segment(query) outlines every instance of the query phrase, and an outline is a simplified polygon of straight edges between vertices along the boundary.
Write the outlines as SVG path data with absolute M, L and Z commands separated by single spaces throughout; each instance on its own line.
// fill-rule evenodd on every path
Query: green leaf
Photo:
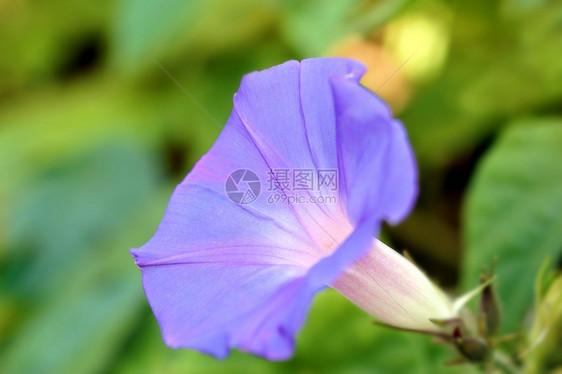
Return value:
M 46 297 L 39 299 L 30 316 L 17 316 L 18 327 L 10 337 L 6 346 L 0 346 L 0 366 L 5 374 L 27 373 L 31 374 L 70 373 L 82 374 L 106 372 L 110 368 L 130 336 L 134 335 L 138 328 L 146 325 L 146 319 L 141 319 L 143 308 L 147 303 L 142 291 L 141 276 L 127 249 L 132 246 L 140 246 L 156 226 L 171 192 L 169 188 L 165 188 L 144 203 L 139 203 L 140 208 L 134 218 L 127 221 L 116 236 L 106 239 L 73 267 L 60 267 L 56 269 L 64 280 L 47 292 Z
M 13 254 L 28 254 L 28 261 L 21 273 L 9 281 L 10 288 L 16 292 L 36 294 L 44 291 L 61 277 L 61 269 L 72 268 L 82 257 L 93 251 L 92 244 L 96 245 L 99 240 L 118 231 L 124 220 L 130 216 L 155 190 L 158 177 L 155 164 L 149 155 L 137 145 L 127 144 L 127 142 L 114 142 L 114 144 L 105 144 L 85 153 L 78 158 L 57 165 L 38 177 L 32 179 L 13 196 L 6 206 L 10 222 L 7 243 Z
M 66 160 L 34 178 L 9 200 L 8 208 L 12 222 L 9 233 L 7 258 L 0 265 L 0 298 L 5 297 L 9 308 L 7 318 L 10 324 L 0 342 L 1 373 L 97 373 L 108 367 L 140 317 L 141 305 L 145 304 L 139 273 L 128 251 L 130 247 L 141 244 L 154 229 L 163 210 L 170 191 L 166 190 L 165 199 L 156 193 L 161 189 L 153 155 L 129 140 L 98 145 L 73 160 Z M 153 202 L 158 202 L 158 211 L 153 210 Z
M 279 12 L 273 4 L 259 0 L 241 0 L 234 2 L 226 0 L 171 0 L 167 1 L 149 0 L 124 0 L 117 9 L 111 35 L 113 63 L 124 71 L 152 64 L 151 56 L 164 56 L 182 53 L 188 53 L 192 61 L 221 50 L 233 48 L 233 45 L 253 43 L 258 35 L 262 35 L 270 30 Z
M 192 1 L 176 0 L 167 1 L 143 0 L 125 0 L 119 3 L 116 13 L 113 34 L 114 52 L 120 59 L 129 63 L 140 58 L 146 60 L 162 44 L 177 39 L 177 34 L 182 29 L 182 25 L 188 25 L 194 21 L 196 14 L 196 2 Z
M 325 54 L 329 47 L 345 36 L 355 33 L 368 34 L 407 7 L 414 0 L 388 0 L 373 2 L 360 2 L 356 0 L 340 0 L 324 1 L 320 0 L 304 1 L 285 1 L 284 8 L 285 13 L 281 20 L 282 37 L 304 57 L 313 57 Z
M 0 356 L 4 373 L 94 373 L 102 367 L 118 348 L 126 334 L 139 317 L 139 307 L 142 302 L 142 293 L 136 280 L 124 271 L 125 262 L 121 262 L 121 266 L 113 266 L 109 269 L 93 272 L 89 269 L 80 269 L 88 273 L 87 279 L 74 278 L 69 279 L 66 287 L 51 291 L 51 297 L 47 305 L 41 305 L 36 314 L 22 325 L 6 350 Z
M 506 124 L 526 113 L 555 111 L 562 93 L 562 85 L 558 83 L 562 76 L 562 64 L 557 63 L 562 37 L 559 27 L 562 17 L 562 2 L 549 2 L 517 0 L 503 2 L 500 12 L 499 3 L 486 1 L 450 2 L 450 7 L 445 9 L 458 15 L 449 26 L 450 47 L 447 59 L 442 71 L 430 83 L 418 88 L 410 104 L 400 116 L 407 128 L 420 165 L 434 168 L 449 164 L 454 158 L 465 157 L 486 139 L 492 136 Z M 509 8 L 508 3 L 530 4 L 521 9 Z M 506 16 L 511 10 L 521 15 L 515 19 Z M 415 55 L 408 64 L 415 63 Z M 440 19 L 447 20 L 443 14 Z
M 476 285 L 482 266 L 489 265 L 495 256 L 500 257 L 496 269 L 498 277 L 498 294 L 503 307 L 504 330 L 513 331 L 521 325 L 526 312 L 533 302 L 533 282 L 546 256 L 551 255 L 556 261 L 562 249 L 562 163 L 562 119 L 530 119 L 508 127 L 479 167 L 470 189 L 463 214 L 464 222 L 465 258 L 463 272 L 463 288 L 470 288 Z

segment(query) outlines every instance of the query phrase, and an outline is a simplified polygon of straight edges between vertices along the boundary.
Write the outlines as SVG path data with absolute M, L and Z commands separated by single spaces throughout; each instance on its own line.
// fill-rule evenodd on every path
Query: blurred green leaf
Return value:
M 118 347 L 124 336 L 138 317 L 138 307 L 142 302 L 142 294 L 137 283 L 118 266 L 110 270 L 94 272 L 87 280 L 73 278 L 66 280 L 70 282 L 63 288 L 50 293 L 50 300 L 41 307 L 33 317 L 23 324 L 10 342 L 8 349 L 0 355 L 3 373 L 35 373 L 39 374 L 50 373 L 94 373 L 106 365 L 108 359 Z M 90 273 L 92 269 L 83 270 Z
M 289 1 L 285 9 L 287 13 L 283 18 L 284 22 L 282 31 L 287 41 L 303 56 L 307 57 L 318 56 L 325 52 L 327 48 L 345 34 L 349 27 L 345 22 L 357 0 L 338 0 L 329 2 L 315 0 L 311 1 Z
M 38 173 L 66 160 L 79 158 L 85 150 L 89 150 L 97 144 L 115 139 L 130 139 L 144 144 L 156 141 L 154 133 L 160 130 L 153 124 L 154 118 L 150 110 L 151 106 L 157 104 L 159 100 L 128 91 L 111 76 L 98 76 L 62 87 L 49 87 L 29 95 L 20 100 L 7 101 L 0 111 L 0 174 L 10 177 L 0 179 L 0 198 L 9 197 L 21 190 L 21 186 L 29 186 L 30 179 L 36 177 Z
M 516 123 L 503 133 L 497 143 L 481 164 L 470 188 L 464 212 L 465 251 L 463 273 L 463 285 L 466 290 L 477 284 L 479 274 L 483 265 L 489 265 L 495 256 L 500 257 L 497 265 L 498 283 L 498 295 L 503 306 L 504 330 L 513 331 L 520 327 L 525 315 L 533 301 L 533 283 L 538 271 L 546 256 L 550 255 L 555 259 L 559 258 L 562 248 L 562 167 L 559 161 L 562 157 L 562 119 L 532 119 Z
M 367 34 L 383 24 L 401 11 L 414 0 L 386 0 L 373 2 L 371 1 L 361 2 L 357 0 L 338 0 L 326 1 L 318 0 L 304 1 L 292 0 L 285 2 L 284 13 L 281 19 L 281 29 L 284 39 L 303 57 L 317 57 L 325 54 L 328 48 L 332 46 L 342 38 L 351 34 Z
M 69 161 L 51 169 L 18 196 L 13 205 L 20 208 L 14 212 L 16 222 L 10 243 L 12 249 L 0 277 L 0 285 L 4 295 L 14 300 L 21 313 L 16 322 L 17 329 L 8 332 L 7 340 L 0 347 L 0 360 L 3 373 L 98 373 L 108 367 L 140 318 L 141 306 L 146 303 L 142 291 L 139 272 L 128 252 L 128 248 L 142 244 L 153 230 L 161 216 L 170 192 L 166 187 L 163 195 L 152 156 L 129 142 L 101 145 L 85 152 L 80 159 Z M 14 256 L 18 258 L 22 251 L 30 254 L 25 265 L 12 270 Z
M 0 41 L 4 53 L 0 53 L 0 95 L 24 88 L 35 87 L 60 77 L 65 67 L 85 43 L 92 40 L 100 44 L 100 49 L 104 50 L 103 39 L 111 2 L 106 0 L 94 2 L 86 0 L 78 0 L 70 2 L 63 2 L 56 0 L 47 0 L 33 3 L 14 1 L 6 1 L 0 2 Z
M 111 145 L 103 145 L 83 154 L 80 158 L 55 166 L 35 179 L 29 180 L 27 185 L 9 201 L 7 209 L 11 222 L 7 243 L 14 251 L 25 251 L 30 255 L 23 274 L 10 280 L 10 288 L 18 288 L 20 292 L 42 293 L 60 274 L 60 268 L 72 268 L 80 256 L 84 256 L 101 237 L 99 233 L 110 235 L 116 232 L 130 214 L 155 191 L 158 178 L 155 164 L 150 156 L 136 146 L 125 143 L 116 143 Z
M 162 2 L 157 0 L 122 0 L 119 5 L 114 21 L 111 38 L 113 63 L 120 67 L 122 72 L 151 64 L 151 56 L 177 54 L 180 50 L 189 51 L 191 58 L 204 56 L 221 49 L 229 48 L 238 43 L 247 43 L 269 27 L 274 19 L 274 14 L 271 9 L 271 4 L 258 0 L 242 0 L 234 2 L 225 0 L 175 0 Z
M 551 1 L 533 6 L 532 11 L 524 12 L 515 19 L 502 15 L 500 3 L 484 1 L 453 2 L 449 10 L 460 16 L 451 23 L 449 57 L 441 73 L 428 85 L 420 87 L 412 102 L 401 115 L 416 151 L 420 164 L 432 167 L 446 165 L 452 158 L 465 155 L 511 120 L 536 111 L 556 112 L 562 92 L 562 66 L 557 59 L 562 43 L 562 2 Z
M 198 9 L 197 1 L 172 0 L 163 2 L 152 0 L 123 0 L 119 2 L 115 18 L 113 32 L 115 53 L 119 58 L 128 62 L 129 64 L 138 59 L 147 59 L 159 45 L 166 42 L 170 43 L 177 40 L 175 34 L 182 30 L 182 26 L 191 24 L 195 21 Z
M 35 373 L 44 374 L 74 373 L 78 374 L 106 372 L 119 357 L 123 344 L 127 344 L 127 339 L 137 334 L 137 329 L 144 326 L 141 306 L 146 305 L 141 285 L 140 274 L 128 252 L 128 248 L 141 245 L 156 225 L 171 191 L 167 188 L 154 195 L 150 202 L 139 203 L 135 218 L 130 220 L 112 237 L 106 238 L 72 267 L 58 267 L 62 281 L 47 291 L 48 298 L 40 303 L 29 317 L 24 320 L 9 341 L 4 350 L 0 349 L 0 367 L 3 374 Z

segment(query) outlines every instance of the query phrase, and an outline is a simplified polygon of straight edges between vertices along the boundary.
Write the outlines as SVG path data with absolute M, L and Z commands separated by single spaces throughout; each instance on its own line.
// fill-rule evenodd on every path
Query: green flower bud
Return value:
M 474 337 L 464 336 L 463 335 L 460 328 L 456 328 L 453 334 L 453 341 L 455 345 L 458 350 L 468 361 L 475 362 L 480 362 L 484 361 L 487 357 L 489 353 L 489 348 L 485 341 L 482 339 Z
M 494 289 L 491 282 L 484 287 L 482 291 L 478 313 L 478 317 L 479 331 L 481 335 L 486 338 L 493 336 L 498 333 L 501 323 L 501 315 L 498 300 Z M 492 278 L 495 266 L 495 261 L 490 273 L 486 273 L 485 269 L 480 279 L 481 284 L 485 284 L 488 280 Z

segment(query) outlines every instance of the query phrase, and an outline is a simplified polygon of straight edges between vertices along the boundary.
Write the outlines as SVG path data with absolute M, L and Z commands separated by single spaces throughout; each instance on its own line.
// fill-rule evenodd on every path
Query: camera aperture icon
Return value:
M 225 183 L 225 191 L 228 197 L 234 202 L 240 204 L 247 204 L 251 203 L 257 199 L 261 191 L 261 182 L 256 173 L 248 169 L 238 169 L 231 173 L 228 177 Z

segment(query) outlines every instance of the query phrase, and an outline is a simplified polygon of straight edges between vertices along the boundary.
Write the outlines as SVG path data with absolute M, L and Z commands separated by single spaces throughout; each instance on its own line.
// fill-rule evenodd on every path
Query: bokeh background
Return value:
M 290 60 L 318 56 L 356 57 L 370 68 L 362 83 L 385 98 L 408 129 L 420 166 L 421 194 L 415 211 L 401 226 L 385 228 L 384 238 L 398 250 L 407 249 L 428 274 L 455 296 L 477 285 L 478 270 L 499 253 L 500 293 L 505 306 L 505 331 L 518 331 L 524 324 L 533 301 L 533 280 L 547 253 L 556 259 L 560 252 L 562 171 L 562 121 L 562 2 L 545 0 L 461 1 L 364 0 L 239 0 L 124 0 L 118 1 L 0 0 L 0 373 L 385 373 L 470 372 L 469 367 L 447 368 L 441 363 L 456 356 L 452 350 L 432 343 L 432 339 L 373 326 L 371 318 L 331 290 L 319 295 L 299 337 L 296 357 L 285 363 L 273 363 L 237 352 L 223 362 L 188 350 L 173 350 L 165 346 L 142 291 L 140 274 L 127 251 L 148 241 L 160 221 L 173 188 L 208 149 L 221 130 L 206 110 L 222 124 L 227 118 L 242 75 Z

